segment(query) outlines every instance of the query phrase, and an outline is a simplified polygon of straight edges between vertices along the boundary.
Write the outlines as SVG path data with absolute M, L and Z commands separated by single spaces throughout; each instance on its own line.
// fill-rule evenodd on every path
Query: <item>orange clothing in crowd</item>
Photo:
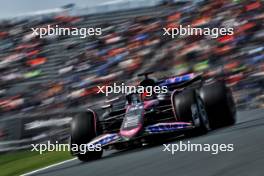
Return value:
M 27 64 L 31 66 L 35 66 L 43 64 L 47 61 L 47 58 L 43 57 L 39 58 L 38 58 L 31 60 L 27 61 Z

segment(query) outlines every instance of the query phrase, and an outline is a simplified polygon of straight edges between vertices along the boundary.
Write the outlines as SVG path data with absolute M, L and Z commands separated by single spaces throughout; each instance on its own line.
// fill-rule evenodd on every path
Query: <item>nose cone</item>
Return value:
M 143 127 L 144 109 L 144 108 L 143 104 L 135 104 L 137 105 L 129 106 L 126 112 L 126 114 L 123 120 L 123 122 L 120 131 L 120 135 L 127 138 L 131 138 L 136 136 L 142 131 Z
M 129 128 L 123 129 L 121 127 L 120 134 L 120 135 L 124 137 L 131 138 L 136 136 L 141 132 L 142 128 L 142 124 L 137 125 L 139 126 L 133 128 Z

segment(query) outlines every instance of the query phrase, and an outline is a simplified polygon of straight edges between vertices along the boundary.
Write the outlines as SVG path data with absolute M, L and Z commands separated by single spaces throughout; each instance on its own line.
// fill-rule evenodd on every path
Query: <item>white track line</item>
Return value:
M 58 163 L 47 166 L 43 168 L 32 171 L 21 175 L 22 176 L 28 176 L 41 171 L 48 169 L 52 167 L 53 167 L 63 164 L 76 160 L 78 158 L 74 158 L 72 159 L 66 160 Z

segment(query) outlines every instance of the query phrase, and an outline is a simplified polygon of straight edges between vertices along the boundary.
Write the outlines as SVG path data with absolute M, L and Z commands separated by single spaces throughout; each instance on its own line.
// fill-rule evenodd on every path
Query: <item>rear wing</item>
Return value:
M 202 76 L 203 75 L 199 74 L 189 73 L 191 74 L 180 75 L 182 76 L 177 76 L 166 79 L 159 81 L 159 85 L 162 86 L 166 86 L 170 89 L 171 87 L 172 89 L 181 88 L 185 87 L 197 82 L 202 82 L 204 81 Z

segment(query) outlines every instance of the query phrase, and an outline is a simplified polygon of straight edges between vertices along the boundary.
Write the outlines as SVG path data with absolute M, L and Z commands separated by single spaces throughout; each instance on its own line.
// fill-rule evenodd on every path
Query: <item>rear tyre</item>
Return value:
M 179 121 L 187 122 L 191 122 L 195 125 L 195 129 L 185 134 L 188 136 L 194 136 L 201 135 L 207 133 L 210 129 L 209 123 L 205 109 L 204 104 L 202 100 L 196 92 L 195 90 L 186 90 L 178 94 L 174 95 L 174 102 L 175 114 Z
M 73 118 L 71 125 L 71 145 L 73 144 L 77 144 L 79 148 L 81 145 L 83 146 L 88 143 L 94 138 L 97 136 L 96 125 L 96 118 L 92 112 L 88 111 L 86 112 L 84 112 L 80 113 Z M 82 154 L 84 152 L 80 152 L 80 150 L 77 154 L 78 159 L 82 161 L 88 161 L 97 159 L 101 158 L 103 151 L 103 150 L 99 151 L 86 151 L 86 153 Z
M 218 81 L 208 85 L 204 85 L 200 90 L 200 96 L 205 104 L 205 108 L 207 112 L 210 126 L 213 128 L 215 128 L 232 125 L 235 124 L 236 120 L 236 108 L 232 94 L 231 89 L 226 86 L 224 82 L 222 82 Z

